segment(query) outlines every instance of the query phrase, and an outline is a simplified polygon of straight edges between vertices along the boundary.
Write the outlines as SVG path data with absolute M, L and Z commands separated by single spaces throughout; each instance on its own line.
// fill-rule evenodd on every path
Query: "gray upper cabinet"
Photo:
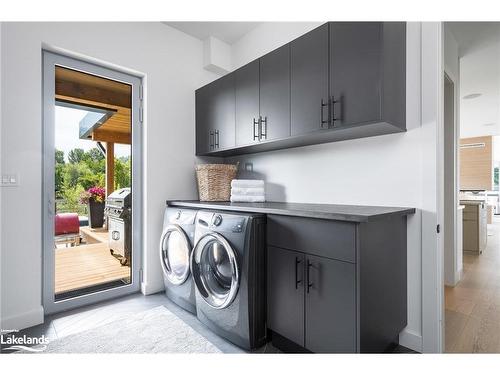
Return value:
M 379 121 L 381 117 L 381 75 L 382 35 L 383 22 L 336 22 L 330 24 L 330 64 L 331 126 L 342 126 L 362 123 Z
M 384 22 L 382 28 L 382 50 L 381 54 L 382 66 L 382 96 L 381 101 L 382 119 L 386 122 L 398 127 L 402 130 L 406 130 L 406 22 Z
M 213 150 L 214 145 L 213 142 L 213 131 L 212 126 L 213 122 L 211 118 L 210 108 L 212 108 L 210 101 L 210 86 L 208 85 L 197 90 L 195 95 L 196 109 L 195 113 L 196 117 L 196 154 L 205 154 Z
M 291 92 L 291 135 L 294 136 L 306 134 L 311 132 L 318 131 L 327 126 L 328 120 L 328 58 L 328 41 L 329 37 L 328 33 L 329 27 L 327 23 L 293 41 L 290 46 Z
M 250 144 L 259 140 L 259 59 L 242 67 L 234 72 L 235 96 L 235 117 L 236 139 L 236 145 L 238 146 Z
M 261 126 L 261 140 L 268 140 L 283 139 L 290 136 L 290 45 L 288 44 L 264 56 L 260 60 L 260 104 Z
M 234 82 L 232 75 L 227 75 L 197 90 L 195 95 L 196 105 L 196 155 L 204 155 L 217 152 L 221 150 L 233 148 L 235 145 L 235 105 Z
M 227 156 L 359 138 L 406 131 L 406 22 L 331 22 L 323 25 L 197 91 L 196 110 L 197 117 L 196 146 L 197 155 Z
M 402 22 L 331 22 L 330 27 L 330 90 L 331 120 L 330 127 L 339 127 L 353 125 L 367 125 L 381 123 L 390 124 L 403 130 L 406 128 L 405 122 L 406 114 L 406 24 Z
M 232 75 L 227 75 L 212 83 L 209 102 L 211 107 L 208 111 L 212 113 L 210 117 L 211 120 L 209 128 L 213 129 L 214 133 L 214 151 L 231 148 L 235 146 L 235 103 L 234 80 Z

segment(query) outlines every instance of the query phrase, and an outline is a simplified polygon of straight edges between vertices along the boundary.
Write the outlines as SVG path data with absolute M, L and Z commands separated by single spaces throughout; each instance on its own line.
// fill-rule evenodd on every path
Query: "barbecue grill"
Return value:
M 120 258 L 120 263 L 123 265 L 130 265 L 131 259 L 131 208 L 132 196 L 130 188 L 124 188 L 115 191 L 108 196 L 106 200 L 105 212 L 108 222 L 108 231 L 110 251 L 112 255 L 118 255 Z

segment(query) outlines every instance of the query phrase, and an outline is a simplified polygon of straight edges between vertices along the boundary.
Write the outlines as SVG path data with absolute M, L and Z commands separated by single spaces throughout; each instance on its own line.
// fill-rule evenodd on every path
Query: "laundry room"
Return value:
M 207 362 L 192 360 L 193 367 L 218 368 L 211 363 L 224 354 L 259 365 L 272 361 L 279 368 L 289 357 L 306 366 L 316 360 L 353 362 L 405 357 L 410 361 L 431 361 L 424 353 L 500 353 L 499 296 L 495 207 L 478 206 L 475 188 L 484 186 L 485 196 L 498 197 L 496 159 L 473 155 L 493 150 L 496 137 L 495 111 L 488 112 L 488 140 L 469 138 L 467 148 L 459 146 L 460 101 L 451 101 L 461 88 L 460 67 L 467 67 L 469 92 L 480 79 L 485 88 L 490 81 L 474 68 L 488 59 L 465 60 L 467 45 L 493 57 L 500 42 L 500 23 L 427 21 L 425 6 L 415 7 L 420 18 L 376 8 L 369 19 L 347 4 L 345 17 L 328 3 L 309 16 L 274 8 L 266 15 L 249 12 L 244 16 L 206 4 L 178 10 L 162 4 L 145 18 L 140 13 L 122 15 L 108 4 L 81 9 L 81 14 L 27 19 L 20 13 L 0 12 L 1 207 L 0 256 L 1 353 L 13 363 L 19 358 L 58 358 L 52 354 L 90 355 L 112 361 L 117 353 L 141 358 L 130 370 L 152 357 L 150 366 L 161 365 L 165 357 L 184 367 L 188 358 L 206 358 Z M 473 239 L 480 223 L 487 245 L 463 256 L 461 237 Z M 468 210 L 457 220 L 459 201 L 485 213 L 473 228 Z M 459 159 L 482 182 L 470 185 L 459 173 Z M 464 268 L 453 272 L 455 283 L 449 283 L 449 270 L 459 263 Z M 475 121 L 464 117 L 472 138 Z M 367 370 L 384 368 L 359 362 Z M 137 6 L 126 0 L 128 13 Z M 483 99 L 473 95 L 465 104 Z M 486 174 L 474 162 L 479 157 Z M 116 19 L 103 17 L 116 11 Z M 372 4 L 362 12 L 371 15 Z

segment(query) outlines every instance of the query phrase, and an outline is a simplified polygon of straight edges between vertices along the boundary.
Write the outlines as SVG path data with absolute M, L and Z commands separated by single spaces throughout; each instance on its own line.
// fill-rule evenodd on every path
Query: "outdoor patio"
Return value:
M 119 260 L 110 253 L 108 242 L 108 232 L 105 228 L 93 229 L 86 227 L 80 227 L 80 235 L 87 243 L 76 246 L 66 247 L 60 247 L 55 250 L 55 293 L 56 295 L 105 284 L 111 283 L 122 280 L 128 283 L 130 276 L 130 267 L 121 265 Z

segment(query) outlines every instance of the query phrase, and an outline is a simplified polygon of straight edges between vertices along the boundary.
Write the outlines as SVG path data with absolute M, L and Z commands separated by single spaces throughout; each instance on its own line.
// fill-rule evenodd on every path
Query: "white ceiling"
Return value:
M 459 46 L 460 64 L 460 125 L 462 137 L 470 137 L 486 135 L 500 135 L 500 22 L 451 22 L 446 24 L 454 36 Z M 465 95 L 480 93 L 479 97 L 472 99 L 462 99 Z
M 212 36 L 229 44 L 233 44 L 244 35 L 258 26 L 262 22 L 162 22 L 165 24 L 201 40 L 205 40 L 207 37 Z

